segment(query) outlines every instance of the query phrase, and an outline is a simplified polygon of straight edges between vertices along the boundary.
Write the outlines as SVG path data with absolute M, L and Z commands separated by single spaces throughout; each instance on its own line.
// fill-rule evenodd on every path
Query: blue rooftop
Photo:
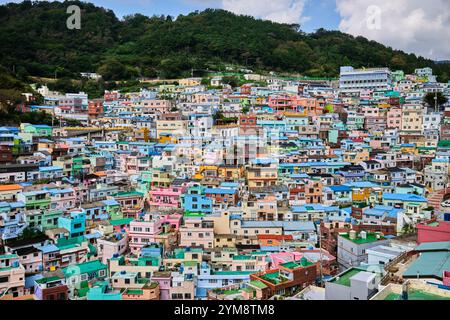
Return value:
M 412 194 L 406 194 L 388 193 L 383 193 L 383 200 L 403 201 L 406 202 L 426 202 L 429 201 L 425 198 L 424 197 Z

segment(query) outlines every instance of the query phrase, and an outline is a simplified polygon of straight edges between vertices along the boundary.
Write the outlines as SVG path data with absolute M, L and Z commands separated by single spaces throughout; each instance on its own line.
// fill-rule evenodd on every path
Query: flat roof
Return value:
M 262 282 L 260 280 L 256 280 L 254 281 L 250 281 L 249 284 L 251 286 L 261 289 L 267 288 L 267 285 L 266 285 Z
M 443 251 L 441 252 L 422 252 L 419 257 L 415 260 L 403 274 L 403 277 L 408 278 L 413 278 L 418 276 L 425 278 L 434 278 L 442 280 L 444 271 L 450 270 L 450 251 Z
M 347 286 L 349 287 L 351 282 L 350 283 L 350 278 L 351 278 L 361 272 L 363 272 L 364 271 L 354 268 L 352 268 L 333 278 L 330 282 L 342 285 Z
M 383 240 L 387 240 L 386 239 L 384 236 L 380 236 L 379 240 L 378 238 L 377 238 L 375 233 L 367 233 L 367 235 L 366 239 L 361 238 L 359 234 L 357 235 L 356 239 L 350 239 L 350 237 L 348 233 L 344 234 L 340 234 L 340 236 L 344 238 L 357 244 L 362 244 L 374 242 Z
M 450 297 L 445 297 L 438 295 L 429 293 L 425 291 L 421 290 L 410 290 L 408 293 L 408 300 L 450 300 Z M 393 292 L 387 295 L 384 300 L 402 300 L 401 295 Z

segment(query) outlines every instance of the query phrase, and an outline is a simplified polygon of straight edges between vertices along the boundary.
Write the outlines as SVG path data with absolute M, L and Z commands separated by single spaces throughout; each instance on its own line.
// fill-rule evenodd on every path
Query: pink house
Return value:
M 181 224 L 182 216 L 178 214 L 166 215 L 161 215 L 145 214 L 144 216 L 130 222 L 129 235 L 130 242 L 129 243 L 129 247 L 132 253 L 137 254 L 140 252 L 141 248 L 151 243 L 156 242 L 156 236 L 162 233 L 178 230 Z
M 76 193 L 74 189 L 72 188 L 59 189 L 55 188 L 56 189 L 50 189 L 49 191 L 51 195 L 51 201 L 50 208 L 56 210 L 64 210 L 74 208 L 76 204 L 77 200 Z
M 391 109 L 387 111 L 387 128 L 391 128 L 393 129 L 398 128 L 396 129 L 401 129 L 402 125 L 402 109 L 400 108 L 391 108 Z
M 36 248 L 32 246 L 30 247 L 22 248 L 17 250 L 16 253 L 19 257 L 19 260 L 25 270 L 26 275 L 27 274 L 31 274 L 36 273 L 42 271 L 43 258 L 42 253 L 41 251 Z
M 417 225 L 418 233 L 418 238 L 417 240 L 418 244 L 430 242 L 443 242 L 450 241 L 450 222 L 440 221 L 436 221 L 432 222 L 424 223 Z
M 107 264 L 109 259 L 113 258 L 115 254 L 122 255 L 127 251 L 128 247 L 128 237 L 126 233 L 119 233 L 109 236 L 97 240 L 98 253 L 98 257 L 102 259 L 102 263 Z
M 279 269 L 279 265 L 287 262 L 298 261 L 302 258 L 303 254 L 299 252 L 281 252 L 277 253 L 274 253 L 269 255 L 270 258 L 272 263 L 271 264 L 271 269 Z
M 200 219 L 193 219 L 185 220 L 185 225 L 180 228 L 180 246 L 185 247 L 195 247 L 200 246 L 206 249 L 212 249 L 214 242 L 214 223 L 211 221 L 204 221 Z
M 170 187 L 172 188 L 161 188 L 154 190 L 149 191 L 149 198 L 150 196 L 149 202 L 150 206 L 166 207 L 173 208 L 180 208 L 180 195 L 184 192 L 184 188 L 176 188 Z
M 167 224 L 169 225 L 171 230 L 179 230 L 180 227 L 182 222 L 182 215 L 180 214 L 175 214 L 165 215 L 161 214 L 160 216 L 163 224 Z
M 147 214 L 131 222 L 130 221 L 129 236 L 130 241 L 129 245 L 131 252 L 135 254 L 139 254 L 141 248 L 151 243 L 155 242 L 155 236 L 162 231 L 162 223 L 160 217 L 155 217 L 151 214 Z
M 152 282 L 156 282 L 159 284 L 160 294 L 160 300 L 170 300 L 171 280 L 171 272 L 166 271 L 162 272 L 153 272 Z

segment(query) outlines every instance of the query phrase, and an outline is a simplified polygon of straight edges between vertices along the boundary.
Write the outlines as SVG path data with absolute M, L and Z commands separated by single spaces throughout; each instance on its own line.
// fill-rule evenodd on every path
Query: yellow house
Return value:
M 402 126 L 401 131 L 409 133 L 415 132 L 413 133 L 420 133 L 422 129 L 423 121 L 423 106 L 420 104 L 413 104 L 409 105 L 404 105 L 402 108 Z
M 348 162 L 354 164 L 361 163 L 359 162 L 371 160 L 370 159 L 370 155 L 368 150 L 364 149 L 365 150 L 355 151 L 346 151 L 343 155 L 343 160 L 344 162 Z
M 247 169 L 247 180 L 249 189 L 256 188 L 273 186 L 277 184 L 278 174 L 278 170 L 277 165 L 273 164 L 262 166 L 255 166 Z
M 218 166 L 200 166 L 199 170 L 197 172 L 194 176 L 194 179 L 197 180 L 201 180 L 205 178 L 214 178 L 218 177 Z
M 185 78 L 185 79 L 181 79 L 178 81 L 180 86 L 196 86 L 201 85 L 202 78 Z
M 152 175 L 151 184 L 152 188 L 169 188 L 173 180 L 171 173 L 163 170 L 158 169 L 154 169 Z
M 218 169 L 218 177 L 227 180 L 236 180 L 244 177 L 245 173 L 243 166 L 225 165 L 221 165 Z
M 415 154 L 416 152 L 416 148 L 415 144 L 405 144 L 407 145 L 402 145 L 401 148 L 401 152 L 404 153 L 411 154 Z
M 187 126 L 187 122 L 184 120 L 157 120 L 156 122 L 157 136 L 158 140 L 162 135 L 170 135 L 172 136 L 181 135 L 185 133 Z
M 368 202 L 370 198 L 371 193 L 371 189 L 369 188 L 354 188 L 352 191 L 352 201 L 355 202 Z
M 162 135 L 158 138 L 158 142 L 160 143 L 164 143 L 175 144 L 177 143 L 177 138 L 171 135 L 164 135 L 166 134 Z

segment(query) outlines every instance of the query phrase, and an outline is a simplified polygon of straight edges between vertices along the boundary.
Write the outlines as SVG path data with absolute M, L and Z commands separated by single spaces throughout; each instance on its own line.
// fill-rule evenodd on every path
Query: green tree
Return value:
M 423 100 L 426 105 L 431 108 L 434 108 L 437 102 L 438 107 L 440 108 L 448 102 L 448 99 L 440 92 L 436 93 L 430 93 L 426 94 Z
M 222 78 L 222 83 L 230 85 L 232 87 L 238 87 L 240 82 L 239 78 L 238 78 L 234 76 L 226 76 Z
M 119 80 L 128 78 L 128 74 L 126 66 L 117 60 L 113 59 L 115 60 L 111 60 L 107 61 L 100 66 L 97 71 L 101 76 L 102 74 L 103 79 L 107 81 L 110 80 Z

